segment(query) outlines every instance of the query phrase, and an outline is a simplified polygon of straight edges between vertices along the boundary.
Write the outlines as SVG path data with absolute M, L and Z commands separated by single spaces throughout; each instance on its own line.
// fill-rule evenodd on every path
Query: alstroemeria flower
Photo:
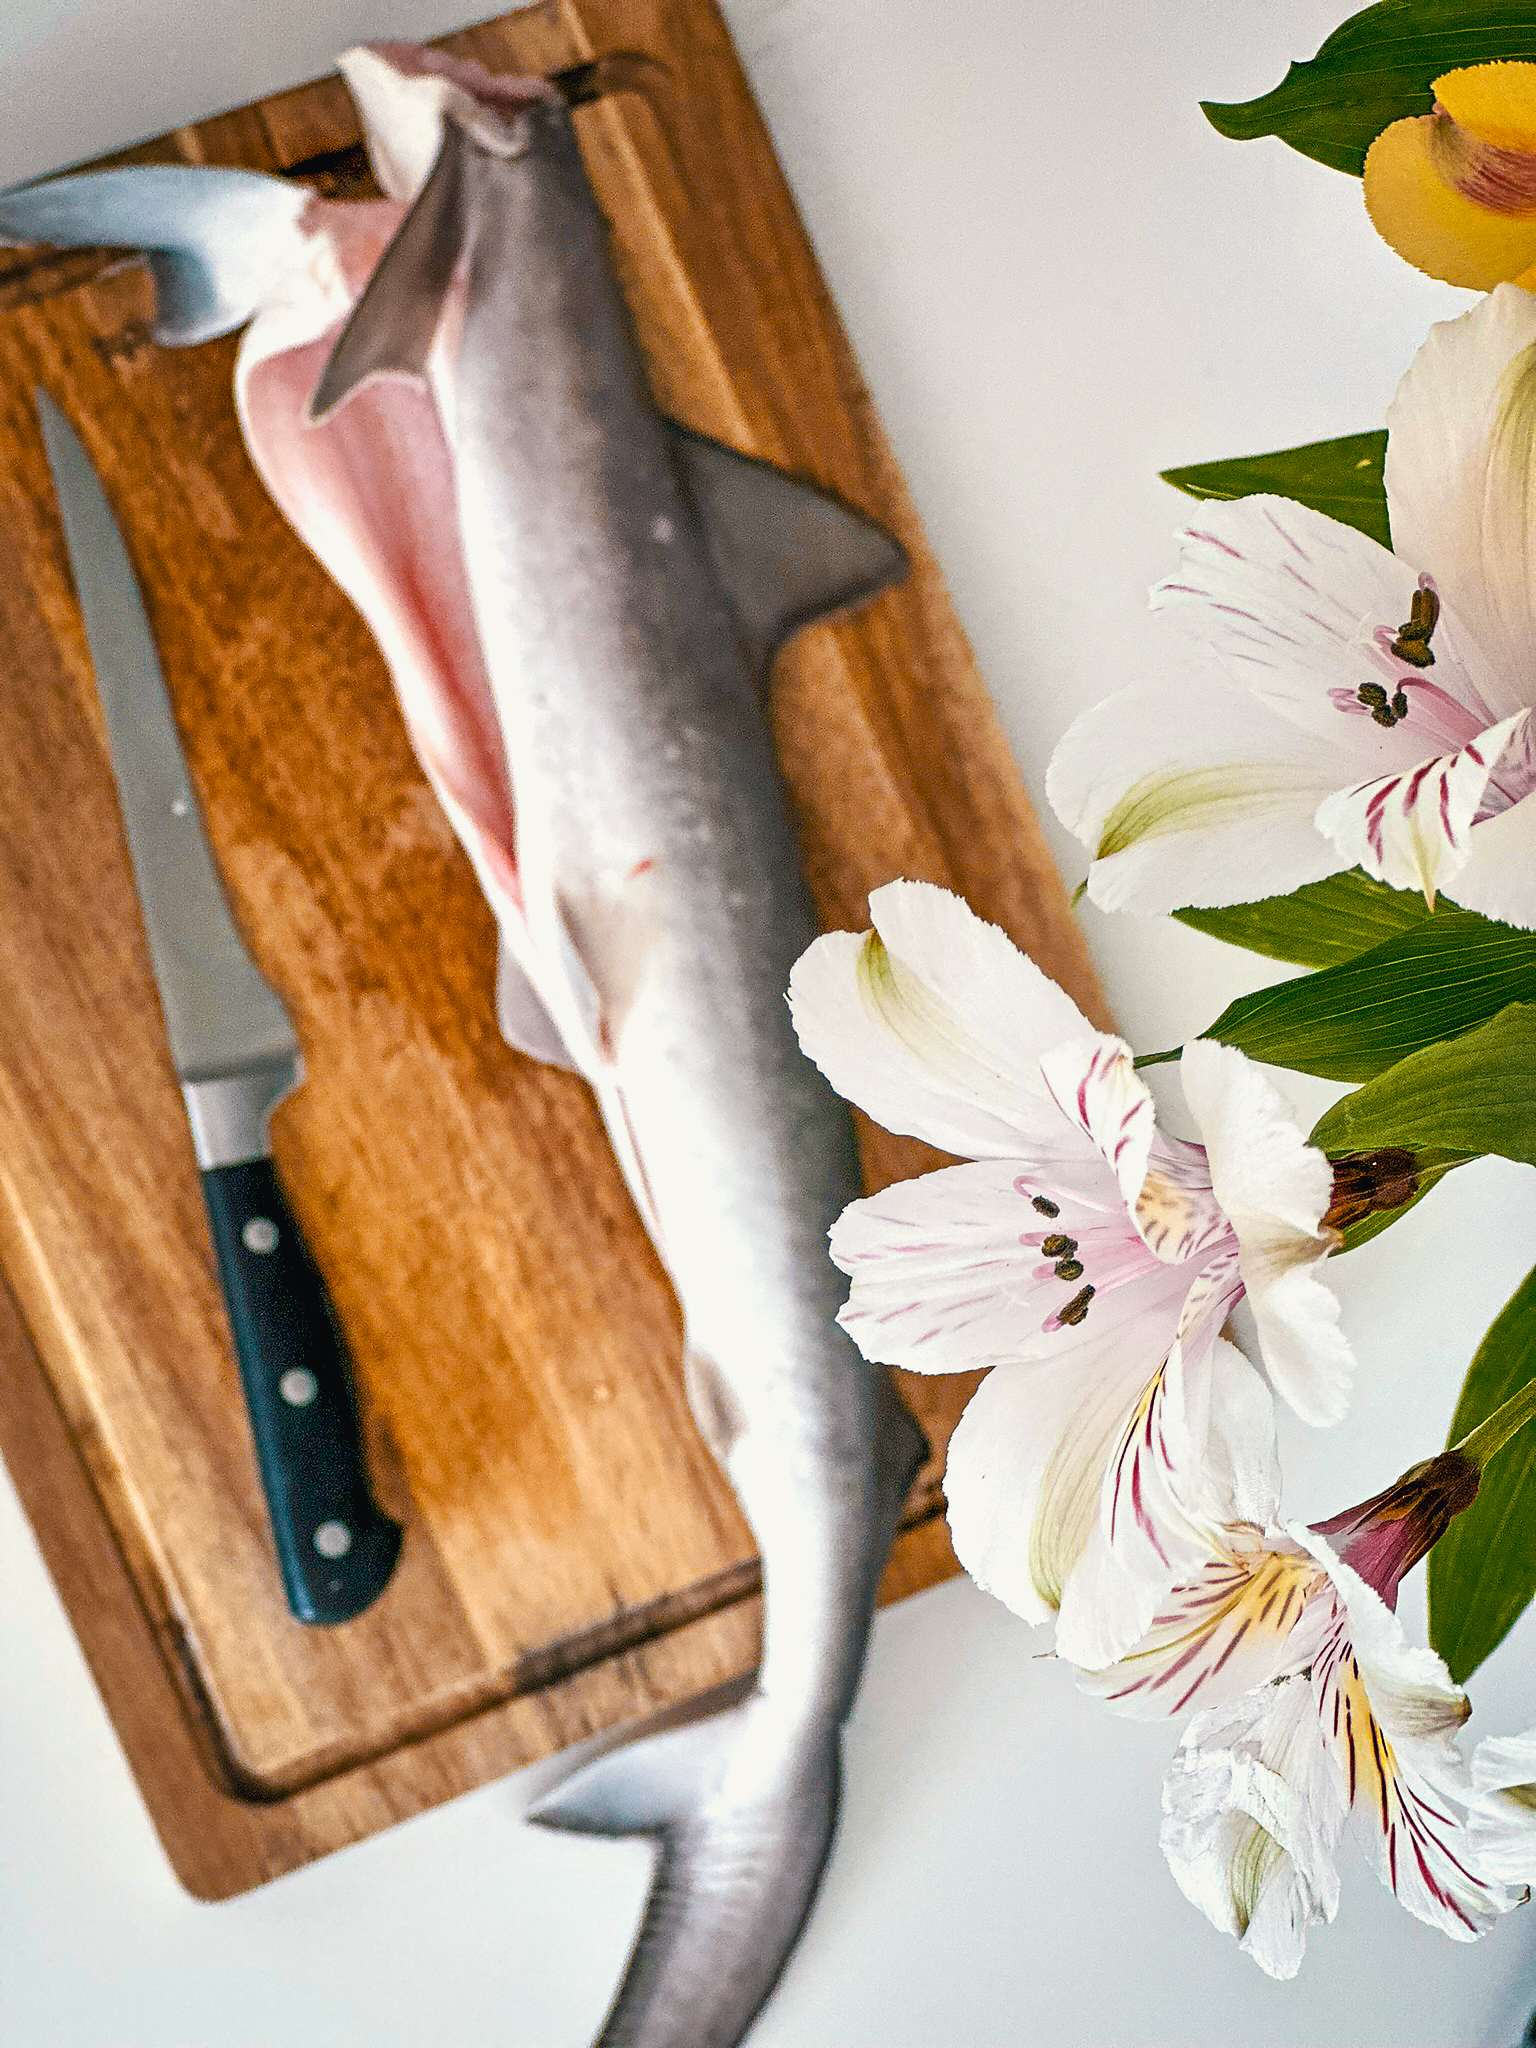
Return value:
M 1274 1977 L 1289 1977 L 1298 1969 L 1309 1924 L 1333 1919 L 1339 1901 L 1335 1847 L 1347 1820 L 1381 1878 L 1410 1912 L 1457 1939 L 1472 1940 L 1526 1896 L 1523 1878 L 1509 1883 L 1512 1866 L 1536 1864 L 1536 1811 L 1480 1819 L 1478 1794 L 1455 1740 L 1469 1705 L 1437 1654 L 1408 1644 L 1393 1611 L 1399 1582 L 1476 1493 L 1477 1467 L 1451 1451 L 1412 1472 L 1377 1499 L 1310 1529 L 1233 1521 L 1213 1539 L 1213 1555 L 1202 1571 L 1170 1593 L 1143 1642 L 1110 1669 L 1079 1675 L 1085 1688 L 1138 1718 L 1172 1716 L 1199 1705 L 1164 1787 L 1162 1846 L 1181 1890 Z
M 1536 298 L 1506 285 L 1461 318 L 1432 329 L 1390 406 L 1386 480 L 1395 553 L 1354 529 L 1284 498 L 1257 496 L 1207 507 L 1184 536 L 1180 572 L 1153 593 L 1154 608 L 1189 628 L 1167 680 L 1121 691 L 1080 718 L 1064 737 L 1049 768 L 1048 793 L 1061 818 L 1094 852 L 1088 890 L 1103 907 L 1156 911 L 1231 903 L 1281 893 L 1357 864 L 1388 884 L 1454 900 L 1510 923 L 1536 927 L 1536 729 L 1536 551 L 1531 550 L 1531 494 L 1536 485 Z
M 1536 290 L 1536 63 L 1499 61 L 1449 72 L 1434 82 L 1435 106 L 1429 115 L 1396 121 L 1378 137 L 1365 157 L 1363 195 L 1371 220 L 1384 239 L 1414 267 L 1452 284 L 1485 291 L 1506 280 Z
M 1186 1095 L 1205 1144 L 1165 1136 L 1123 1042 L 1093 1030 L 1071 1000 L 1005 937 L 944 889 L 894 882 L 871 895 L 872 932 L 828 934 L 796 964 L 789 997 L 802 1045 L 838 1090 L 883 1125 L 969 1159 L 850 1205 L 832 1232 L 832 1255 L 854 1283 L 840 1319 L 868 1358 L 934 1373 L 993 1367 L 967 1409 L 950 1446 L 946 1484 L 956 1552 L 977 1581 L 1031 1621 L 1058 1615 L 1058 1646 L 1076 1662 L 1107 1662 L 1143 1631 L 1163 1591 L 1207 1553 L 1209 1465 L 1227 1434 L 1267 1436 L 1270 1396 L 1244 1358 L 1216 1335 L 1234 1303 L 1248 1293 L 1275 1386 L 1310 1421 L 1333 1422 L 1344 1410 L 1352 1362 L 1337 1325 L 1338 1305 L 1313 1270 L 1335 1241 L 1321 1220 L 1332 1195 L 1328 1161 L 1305 1143 L 1270 1083 L 1236 1051 L 1206 1040 L 1190 1046 L 1181 1064 Z

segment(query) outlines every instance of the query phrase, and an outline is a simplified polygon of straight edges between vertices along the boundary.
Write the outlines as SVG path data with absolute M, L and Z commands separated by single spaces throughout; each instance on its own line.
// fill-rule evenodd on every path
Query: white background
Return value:
M 1464 300 L 1409 273 L 1370 233 L 1355 184 L 1270 143 L 1230 144 L 1204 124 L 1196 100 L 1248 98 L 1317 46 L 1349 0 L 727 0 L 726 9 L 846 321 L 1036 799 L 1053 742 L 1074 712 L 1143 669 L 1146 588 L 1169 568 L 1180 505 L 1158 468 L 1373 427 L 1425 327 Z M 1159 1786 L 1173 1731 L 1124 1725 L 1081 1699 L 1025 1628 L 962 1581 L 882 1616 L 849 1741 L 847 1814 L 820 1907 L 754 2048 L 982 2048 L 1514 2043 L 1536 1998 L 1536 1908 L 1466 1949 L 1421 1929 L 1388 1898 L 1347 1843 L 1343 1908 L 1289 1988 L 1271 1984 L 1182 1901 L 1156 1850 Z M 0 1486 L 0 2039 L 21 2048 L 574 2048 L 597 2021 L 630 1939 L 645 1884 L 645 1849 L 541 1834 L 520 1824 L 523 1784 L 498 1783 L 232 1904 L 195 1905 L 172 1880 L 13 1496 Z M 459 0 L 9 0 L 0 16 L 0 183 L 32 175 L 317 74 L 349 40 L 447 31 L 466 19 Z M 1440 1444 L 1469 1352 L 1532 1259 L 1536 1181 L 1493 1165 L 1458 1174 L 1390 1237 L 1333 1268 L 1363 1365 L 1354 1419 L 1326 1437 L 1285 1437 L 1290 1512 L 1317 1517 L 1371 1492 Z M 1162 921 L 1109 920 L 1084 912 L 1122 1027 L 1143 1050 L 1188 1036 L 1261 975 L 1258 962 Z M 1526 1624 L 1474 1680 L 1475 1732 L 1509 1732 L 1536 1719 L 1536 1628 Z M 1075 881 L 1082 854 L 1058 833 L 1063 866 Z M 1422 1628 L 1422 1594 L 1410 1584 L 1403 1611 Z

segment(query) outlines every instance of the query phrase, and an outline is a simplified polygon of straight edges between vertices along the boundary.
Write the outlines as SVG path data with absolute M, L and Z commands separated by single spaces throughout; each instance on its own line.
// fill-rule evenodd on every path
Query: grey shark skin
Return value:
M 658 1837 L 657 1866 L 643 1924 L 600 2040 L 610 2048 L 734 2048 L 779 1977 L 814 1896 L 836 1821 L 840 1728 L 856 1690 L 880 1568 L 924 1445 L 915 1424 L 834 1321 L 845 1289 L 826 1252 L 827 1229 L 861 1188 L 851 1118 L 798 1049 L 783 998 L 791 966 L 816 933 L 761 697 L 774 646 L 796 625 L 869 594 L 903 567 L 887 537 L 815 492 L 670 426 L 652 402 L 567 114 L 538 105 L 479 133 L 449 117 L 435 168 L 353 314 L 314 396 L 320 414 L 369 373 L 424 370 L 439 298 L 456 272 L 466 279 L 452 398 L 462 529 L 478 623 L 513 775 L 525 902 L 544 1001 L 576 1065 L 590 1080 L 684 1309 L 692 1409 L 739 1496 L 764 1558 L 764 1639 L 755 1693 L 728 1714 L 661 1733 L 588 1764 L 536 1805 L 530 1817 L 548 1827 Z
M 816 932 L 764 708 L 773 652 L 798 627 L 858 602 L 901 574 L 905 560 L 888 535 L 816 490 L 677 427 L 655 408 L 565 107 L 549 92 L 515 108 L 459 97 L 447 106 L 435 162 L 339 338 L 310 405 L 322 419 L 378 375 L 443 380 L 470 591 L 515 796 L 517 862 L 529 942 L 516 963 L 504 950 L 500 1013 L 513 1042 L 585 1074 L 684 1311 L 690 1405 L 740 1500 L 764 1561 L 763 1645 L 755 1689 L 733 1709 L 613 1748 L 544 1795 L 529 1816 L 546 1827 L 657 1840 L 653 1885 L 627 1969 L 599 2038 L 603 2048 L 735 2048 L 776 1983 L 811 1905 L 836 1825 L 841 1728 L 858 1684 L 880 1570 L 925 1442 L 879 1368 L 869 1366 L 834 1321 L 845 1289 L 826 1252 L 828 1227 L 861 1187 L 850 1115 L 798 1049 L 784 998 L 792 965 Z M 160 304 L 162 338 L 193 341 L 249 318 L 262 286 L 233 274 L 218 245 L 220 213 L 242 223 L 265 206 L 277 249 L 295 219 L 291 188 L 270 179 L 265 201 L 236 173 L 186 171 L 143 192 L 137 233 L 129 188 L 83 177 L 0 196 L 0 236 L 152 246 L 155 274 L 180 294 Z

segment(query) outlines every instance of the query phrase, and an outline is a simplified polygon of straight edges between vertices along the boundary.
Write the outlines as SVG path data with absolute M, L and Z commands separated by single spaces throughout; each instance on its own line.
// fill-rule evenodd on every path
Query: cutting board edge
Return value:
M 546 1687 L 525 1690 L 281 1797 L 252 1799 L 219 1782 L 213 1733 L 197 1720 L 123 1557 L 113 1529 L 7 1282 L 0 1280 L 0 1450 L 159 1842 L 178 1881 L 192 1897 L 209 1902 L 231 1898 L 573 1743 L 643 1719 L 669 1702 L 667 1664 L 715 1668 L 717 1685 L 745 1675 L 755 1656 L 759 1597 L 754 1590 L 662 1634 L 595 1660 Z M 882 1602 L 904 1598 L 956 1572 L 940 1502 L 934 1502 L 900 1531 L 881 1587 Z

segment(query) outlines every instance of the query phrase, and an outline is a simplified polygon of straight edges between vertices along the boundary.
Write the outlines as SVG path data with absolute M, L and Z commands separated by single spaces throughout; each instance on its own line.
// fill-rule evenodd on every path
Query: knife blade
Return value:
M 140 589 L 117 521 L 91 460 L 65 415 L 41 389 L 34 396 L 104 718 L 121 811 L 170 1048 L 182 1090 L 287 1602 L 299 1622 L 330 1625 L 358 1615 L 384 1590 L 402 1546 L 402 1527 L 379 1509 L 369 1487 L 348 1352 L 326 1287 L 275 1174 L 268 1135 L 270 1111 L 301 1080 L 301 1052 L 287 1012 L 251 957 L 233 921 L 192 788 Z

